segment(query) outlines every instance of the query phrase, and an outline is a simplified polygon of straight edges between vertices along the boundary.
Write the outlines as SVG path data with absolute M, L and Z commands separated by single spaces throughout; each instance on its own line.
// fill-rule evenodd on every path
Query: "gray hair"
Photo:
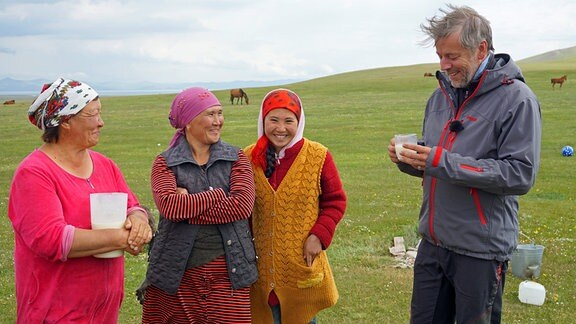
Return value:
M 488 50 L 493 51 L 492 32 L 489 21 L 484 17 L 479 14 L 473 9 L 467 6 L 457 6 L 448 4 L 448 9 L 439 9 L 445 15 L 442 17 L 435 16 L 426 20 L 429 25 L 423 24 L 419 25 L 421 29 L 428 37 L 420 43 L 423 45 L 428 45 L 433 42 L 435 46 L 439 39 L 446 37 L 456 32 L 461 32 L 459 41 L 462 46 L 470 50 L 476 49 L 484 39 L 488 46 Z

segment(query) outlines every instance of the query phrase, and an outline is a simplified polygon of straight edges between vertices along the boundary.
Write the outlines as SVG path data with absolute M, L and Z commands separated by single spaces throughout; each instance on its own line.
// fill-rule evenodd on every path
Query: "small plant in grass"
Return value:
M 403 229 L 404 235 L 404 242 L 406 249 L 412 248 L 416 248 L 421 238 L 421 237 L 418 231 L 418 223 L 414 223 L 414 224 L 405 225 Z

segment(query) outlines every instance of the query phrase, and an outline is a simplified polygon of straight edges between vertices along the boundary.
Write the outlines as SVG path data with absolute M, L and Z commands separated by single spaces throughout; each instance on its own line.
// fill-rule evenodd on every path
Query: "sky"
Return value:
M 426 19 L 440 14 L 439 9 L 446 8 L 447 1 L 421 0 L 165 0 L 77 0 L 73 1 L 25 0 L 0 0 L 0 79 L 8 77 L 19 80 L 54 79 L 61 76 L 86 82 L 190 82 L 270 81 L 277 80 L 305 80 L 342 73 L 375 68 L 437 62 L 435 48 L 420 44 L 425 37 L 419 27 Z M 495 51 L 508 53 L 517 60 L 559 49 L 576 46 L 576 0 L 556 0 L 552 2 L 539 0 L 477 0 L 463 1 L 453 0 L 451 4 L 471 6 L 491 22 Z

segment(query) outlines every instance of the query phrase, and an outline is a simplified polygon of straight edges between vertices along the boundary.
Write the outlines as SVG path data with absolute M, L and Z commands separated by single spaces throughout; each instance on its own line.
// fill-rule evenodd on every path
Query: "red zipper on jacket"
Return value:
M 483 172 L 484 170 L 483 168 L 471 166 L 467 164 L 462 164 L 459 166 L 463 169 L 464 169 L 477 172 Z
M 481 205 L 480 199 L 476 188 L 472 188 L 470 189 L 470 193 L 472 196 L 481 222 L 484 227 L 487 223 L 484 212 L 483 211 Z

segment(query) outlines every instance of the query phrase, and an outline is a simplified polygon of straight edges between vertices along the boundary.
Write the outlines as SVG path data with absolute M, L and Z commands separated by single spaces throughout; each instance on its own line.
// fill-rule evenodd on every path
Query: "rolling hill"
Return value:
M 534 63 L 542 63 L 556 61 L 572 61 L 576 62 L 576 46 L 567 48 L 561 49 L 551 51 L 541 54 L 524 59 L 519 61 L 519 63 L 527 64 Z

